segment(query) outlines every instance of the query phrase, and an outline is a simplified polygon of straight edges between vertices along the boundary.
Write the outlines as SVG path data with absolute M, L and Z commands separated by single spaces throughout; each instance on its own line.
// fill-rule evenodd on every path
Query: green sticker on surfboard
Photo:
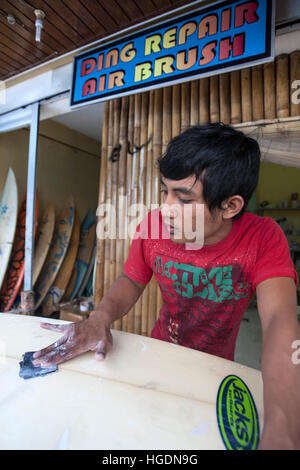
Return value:
M 250 391 L 246 384 L 238 377 L 234 375 L 229 375 L 223 379 L 218 391 L 217 400 L 217 417 L 219 429 L 226 449 L 235 450 L 254 450 L 258 447 L 260 432 L 258 415 L 254 400 Z

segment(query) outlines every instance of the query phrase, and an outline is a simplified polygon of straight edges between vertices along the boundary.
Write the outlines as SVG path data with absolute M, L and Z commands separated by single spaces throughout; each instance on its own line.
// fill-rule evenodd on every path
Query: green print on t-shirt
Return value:
M 232 266 L 217 266 L 210 269 L 209 272 L 204 268 L 194 266 L 169 260 L 165 262 L 161 256 L 156 256 L 154 263 L 154 267 L 156 272 L 164 277 L 173 281 L 172 286 L 176 293 L 188 298 L 196 298 L 207 299 L 216 302 L 221 302 L 233 299 L 237 301 L 248 296 L 250 288 L 249 283 L 245 282 L 238 282 L 233 286 L 231 275 L 232 273 Z M 181 277 L 178 275 L 180 270 Z

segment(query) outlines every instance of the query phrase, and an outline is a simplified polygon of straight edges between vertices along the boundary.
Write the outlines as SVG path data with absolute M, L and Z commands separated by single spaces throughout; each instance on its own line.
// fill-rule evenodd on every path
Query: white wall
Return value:
M 40 217 L 49 201 L 55 202 L 57 216 L 63 208 L 69 196 L 73 195 L 77 211 L 81 221 L 90 207 L 95 213 L 97 207 L 100 164 L 100 144 L 85 136 L 51 120 L 41 122 L 39 133 L 37 167 L 37 186 L 39 197 Z M 0 134 L 0 198 L 4 186 L 9 166 L 13 169 L 16 175 L 20 203 L 26 191 L 27 169 L 29 130 L 25 128 L 3 134 Z

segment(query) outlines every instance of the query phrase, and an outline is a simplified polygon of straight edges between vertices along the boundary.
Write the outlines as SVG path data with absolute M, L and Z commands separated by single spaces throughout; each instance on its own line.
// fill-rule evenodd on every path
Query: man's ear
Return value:
M 223 212 L 222 217 L 223 215 L 223 219 L 229 219 L 234 217 L 235 216 L 243 209 L 244 205 L 244 200 L 242 196 L 238 195 L 234 195 L 223 201 L 222 206 Z

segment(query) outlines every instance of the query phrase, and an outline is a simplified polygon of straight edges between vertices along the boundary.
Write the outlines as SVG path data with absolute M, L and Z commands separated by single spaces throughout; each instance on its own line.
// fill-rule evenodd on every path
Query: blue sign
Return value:
M 274 0 L 237 1 L 227 0 L 159 24 L 113 43 L 81 54 L 74 58 L 71 97 L 71 107 L 123 95 L 207 76 L 272 60 L 274 56 Z

